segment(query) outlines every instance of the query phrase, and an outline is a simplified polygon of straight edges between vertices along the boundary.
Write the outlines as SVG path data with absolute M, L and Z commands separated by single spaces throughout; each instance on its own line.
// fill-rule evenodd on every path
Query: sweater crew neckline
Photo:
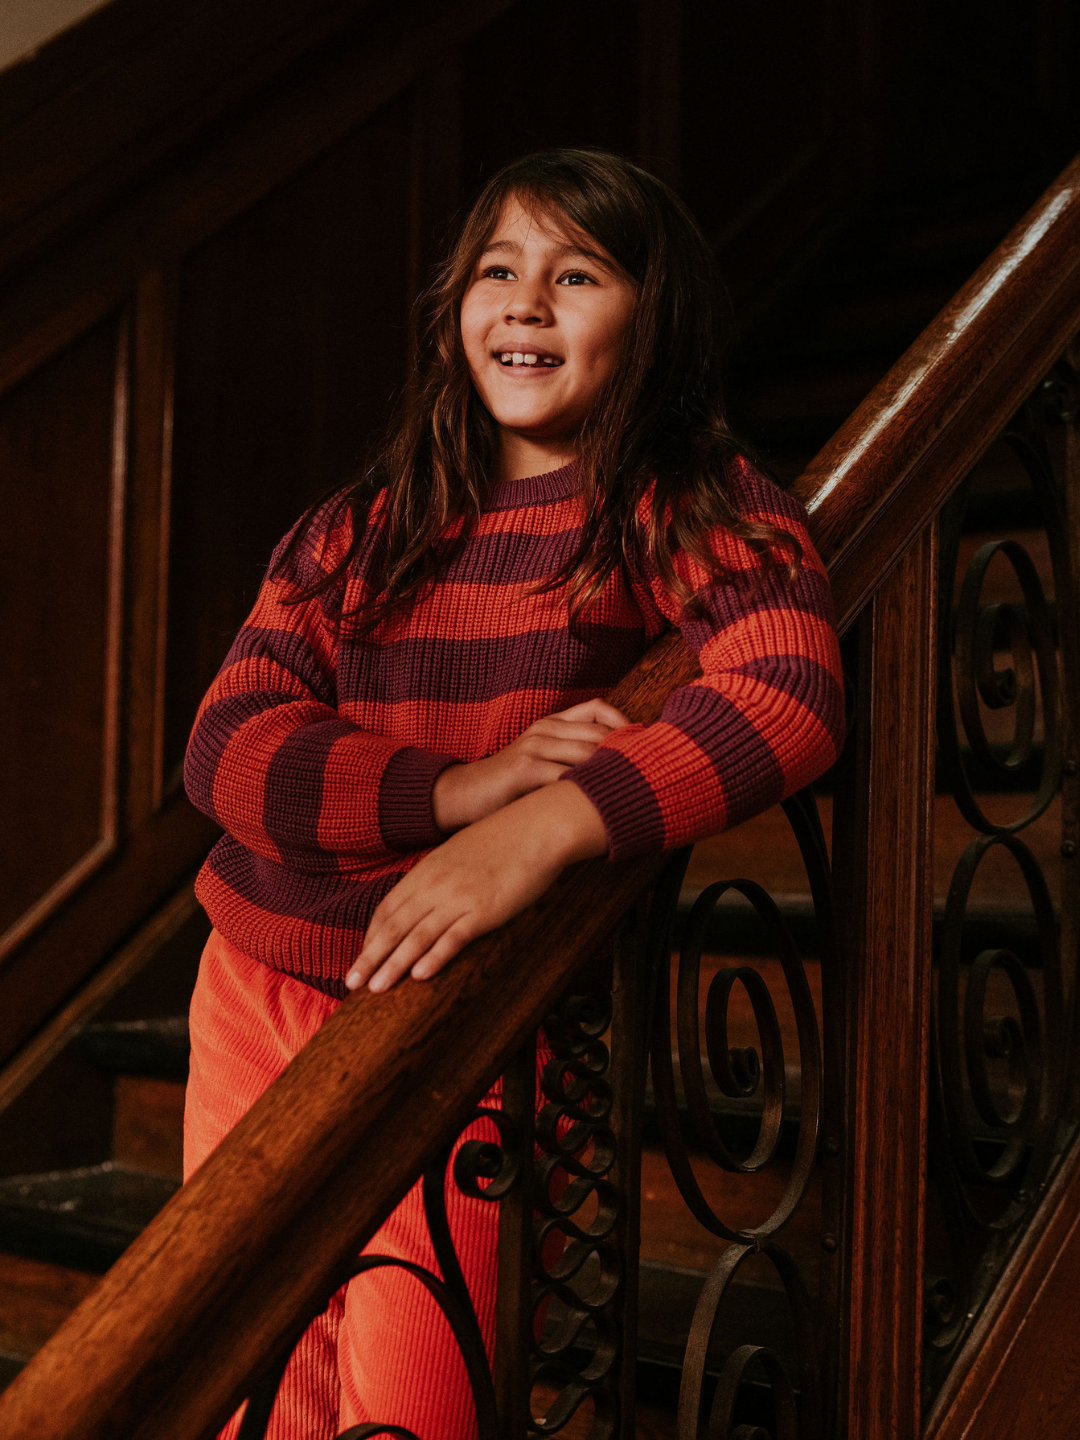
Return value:
M 497 482 L 491 486 L 483 506 L 485 512 L 522 507 L 571 497 L 578 492 L 577 464 L 573 461 L 553 471 L 517 480 Z

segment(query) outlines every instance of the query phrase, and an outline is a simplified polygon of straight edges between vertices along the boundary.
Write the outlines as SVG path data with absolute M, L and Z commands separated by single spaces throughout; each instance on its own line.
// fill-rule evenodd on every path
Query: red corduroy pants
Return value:
M 473 1405 L 464 1365 L 442 1311 L 416 1279 L 389 1266 L 358 1277 L 334 1296 L 327 1310 L 307 1330 L 286 1371 L 268 1432 L 269 1440 L 330 1440 L 352 1425 L 381 1422 L 406 1427 L 425 1440 L 470 1440 L 476 1433 Z M 185 1109 L 185 1179 L 196 1169 L 340 1003 L 240 953 L 215 931 L 204 951 L 190 1012 L 191 1062 Z M 490 1356 L 494 1339 L 498 1205 L 462 1195 L 450 1180 L 446 1193 L 451 1232 Z M 438 1272 L 425 1221 L 418 1182 L 369 1243 L 364 1253 L 391 1255 Z M 497 1139 L 493 1124 L 478 1121 L 461 1138 Z M 239 1426 L 239 1412 L 221 1434 L 232 1440 Z M 482 1103 L 498 1105 L 497 1089 Z

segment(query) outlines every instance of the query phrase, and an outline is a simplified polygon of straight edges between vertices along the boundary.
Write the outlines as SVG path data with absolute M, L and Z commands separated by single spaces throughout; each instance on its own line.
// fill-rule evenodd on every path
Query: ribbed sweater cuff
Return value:
M 437 845 L 447 837 L 435 823 L 433 807 L 433 787 L 439 775 L 451 765 L 460 763 L 456 757 L 432 753 L 413 747 L 403 747 L 392 755 L 383 772 L 379 786 L 378 815 L 381 832 L 388 848 L 404 853 Z
M 619 751 L 600 746 L 588 760 L 564 773 L 561 778 L 577 785 L 595 806 L 603 821 L 608 841 L 608 858 L 615 861 L 656 853 L 664 848 L 665 832 L 661 810 L 654 792 L 632 761 Z

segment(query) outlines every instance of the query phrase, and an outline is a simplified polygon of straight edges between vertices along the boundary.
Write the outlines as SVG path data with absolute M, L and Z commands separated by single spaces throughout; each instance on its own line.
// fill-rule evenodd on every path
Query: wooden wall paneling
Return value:
M 293 69 L 288 80 L 185 149 L 181 156 L 129 192 L 121 189 L 114 204 L 83 225 L 76 243 L 64 246 L 21 274 L 0 312 L 0 387 L 11 384 L 113 308 L 134 285 L 137 272 L 147 266 L 175 263 L 397 96 L 452 48 L 505 10 L 512 0 L 418 0 L 394 8 L 369 28 L 343 34 Z
M 97 1163 L 110 1157 L 114 1132 L 114 1077 L 102 1072 L 86 1057 L 78 1033 L 92 1020 L 142 1019 L 183 1013 L 190 999 L 198 958 L 210 926 L 194 898 L 190 878 L 88 982 L 0 1073 L 0 1175 L 26 1174 Z
M 854 184 L 847 138 L 853 82 L 849 8 L 844 0 L 785 1 L 779 7 L 719 6 L 708 0 L 682 0 L 682 193 L 715 245 L 737 311 L 820 225 L 827 224 Z M 777 29 L 782 26 L 784 41 L 778 44 Z
M 847 1120 L 842 1141 L 848 1176 L 848 1214 L 840 1241 L 847 1287 L 838 1410 L 846 1440 L 912 1440 L 920 1434 L 919 1416 L 925 1163 L 931 952 L 934 761 L 934 663 L 938 530 L 932 521 L 877 592 L 861 627 L 854 773 L 840 774 L 835 802 L 838 905 L 844 943 L 848 1017 Z
M 130 629 L 123 667 L 126 688 L 127 838 L 89 885 L 73 886 L 65 902 L 34 918 L 4 969 L 5 1006 L 0 1016 L 0 1062 L 39 1028 L 82 980 L 143 921 L 205 853 L 217 829 L 176 793 L 177 763 L 191 707 L 173 725 L 170 775 L 166 777 L 162 650 L 163 508 L 169 486 L 168 399 L 173 273 L 186 256 L 342 140 L 388 103 L 460 40 L 505 8 L 509 0 L 470 0 L 442 5 L 432 2 L 388 8 L 381 23 L 347 29 L 343 41 L 312 55 L 258 104 L 251 103 L 137 188 L 122 192 L 75 236 L 12 279 L 0 319 L 0 387 L 38 387 L 83 333 L 105 323 L 136 287 L 132 524 L 126 604 Z M 376 383 L 362 386 L 355 405 L 324 365 L 333 415 L 300 420 L 324 447 L 322 461 L 290 476 L 290 493 L 264 509 L 266 536 L 255 535 L 248 553 L 264 564 L 270 546 L 310 495 L 309 481 L 320 486 L 342 478 L 343 454 L 379 410 L 400 367 L 408 295 L 386 273 L 405 268 L 410 238 L 397 226 L 395 254 L 362 278 L 371 295 L 390 294 L 378 326 L 360 326 L 362 366 Z M 238 473 L 225 475 L 237 515 L 263 517 L 263 491 L 251 470 L 242 479 L 253 486 L 243 504 L 237 497 Z M 243 613 L 232 604 L 209 645 L 216 665 Z M 70 723 L 79 713 L 64 696 L 51 702 L 50 723 Z M 370 234 L 384 234 L 388 222 L 372 210 L 355 229 Z M 51 832 L 43 843 L 53 859 L 65 857 L 63 835 Z M 285 417 L 296 410 L 296 387 L 277 395 Z M 355 197 L 363 175 L 341 173 L 342 188 Z M 38 427 L 42 433 L 64 433 L 44 411 Z M 200 598 L 178 587 L 177 602 L 191 606 Z M 208 662 L 188 688 L 193 695 L 213 665 Z M 80 460 L 89 493 L 89 449 Z M 247 434 L 254 436 L 260 413 L 255 405 Z M 240 409 L 231 418 L 242 429 L 249 417 Z M 19 860 L 25 870 L 34 847 L 26 846 Z M 228 555 L 225 568 L 236 577 L 236 555 Z M 81 645 L 78 657 L 87 664 L 92 647 Z M 92 447 L 94 428 L 87 426 L 83 445 Z
M 638 65 L 638 107 L 635 154 L 644 166 L 678 190 L 681 185 L 683 100 L 682 53 L 684 41 L 683 0 L 639 0 Z
M 131 181 L 254 96 L 300 58 L 343 30 L 366 31 L 390 8 L 384 0 L 192 0 L 167 6 L 152 0 L 138 8 L 120 6 L 104 25 L 86 27 L 83 64 L 73 63 L 64 75 L 43 76 L 35 96 L 24 83 L 4 106 L 4 79 L 0 76 L 0 104 L 6 112 L 0 135 L 0 171 L 7 177 L 0 203 L 0 266 L 24 257 L 58 228 L 86 213 L 104 194 Z M 111 30 L 108 45 L 96 39 L 94 31 Z
M 59 1012 L 20 1053 L 17 1058 L 0 1071 L 0 1112 L 5 1111 L 17 1096 L 29 1086 L 77 1035 L 80 1029 L 147 964 L 150 959 L 189 922 L 199 909 L 190 881 L 181 887 L 136 935 L 112 957 L 74 999 Z
M 0 838 L 5 886 L 0 911 L 0 956 L 7 955 L 39 927 L 110 855 L 117 842 L 122 566 L 128 375 L 128 322 L 118 314 L 101 323 L 0 400 L 0 474 L 3 486 L 3 596 L 5 648 L 0 754 L 7 821 Z
M 164 795 L 165 670 L 168 605 L 168 563 L 172 457 L 174 358 L 176 338 L 176 269 L 154 267 L 139 276 L 134 313 L 133 380 L 129 514 L 125 746 L 126 768 L 126 811 L 128 828 L 133 831 L 161 806 Z
M 47 1023 L 99 965 L 141 925 L 202 859 L 218 833 L 213 823 L 184 801 L 163 808 L 100 867 L 90 883 L 83 883 L 24 944 L 10 953 L 0 974 L 4 1001 L 0 1009 L 0 1066 Z
M 312 499 L 355 474 L 405 374 L 412 224 L 407 179 L 411 157 L 411 96 L 407 92 L 188 256 L 179 269 L 179 284 L 166 691 L 165 771 L 175 778 L 196 709 L 253 601 L 274 545 Z
M 411 214 L 409 278 L 409 296 L 414 298 L 429 284 L 433 265 L 443 256 L 449 227 L 461 204 L 461 109 L 463 81 L 460 46 L 455 46 L 435 65 L 417 77 L 412 94 L 412 111 L 409 203 Z
M 550 0 L 541 8 L 521 1 L 466 42 L 462 49 L 462 177 L 466 195 L 471 196 L 499 167 L 525 152 L 557 146 L 597 146 L 629 156 L 635 153 L 638 118 L 635 92 L 638 66 L 636 10 L 615 0 L 599 0 L 585 8 L 571 0 Z

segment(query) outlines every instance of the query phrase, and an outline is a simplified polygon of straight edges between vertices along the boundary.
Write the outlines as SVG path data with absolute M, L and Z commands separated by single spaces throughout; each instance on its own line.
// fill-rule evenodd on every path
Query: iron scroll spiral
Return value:
M 441 1277 L 424 1267 L 391 1256 L 365 1254 L 342 1263 L 318 1308 L 305 1318 L 264 1379 L 252 1391 L 236 1440 L 264 1440 L 284 1371 L 305 1329 L 342 1285 L 363 1274 L 381 1268 L 397 1268 L 411 1275 L 432 1296 L 447 1320 L 464 1361 L 475 1409 L 478 1440 L 500 1440 L 494 1385 L 482 1333 L 454 1247 L 446 1209 L 445 1188 L 453 1147 L 453 1141 L 423 1173 L 422 1192 L 425 1217 Z M 522 1160 L 514 1123 L 499 1110 L 478 1106 L 468 1116 L 462 1130 L 480 1119 L 492 1122 L 499 1132 L 499 1143 L 474 1139 L 463 1142 L 454 1158 L 453 1179 L 462 1193 L 491 1202 L 501 1199 L 517 1179 Z M 405 1440 L 423 1440 L 404 1427 L 386 1423 L 366 1423 L 348 1428 L 337 1440 L 365 1440 L 386 1434 Z
M 650 916 L 649 952 L 652 958 L 652 1029 L 650 1059 L 659 1132 L 672 1175 L 690 1211 L 705 1229 L 729 1242 L 706 1279 L 695 1310 L 684 1360 L 678 1412 L 678 1440 L 819 1440 L 823 1423 L 819 1323 L 797 1264 L 774 1238 L 801 1204 L 816 1166 L 823 1102 L 823 1066 L 818 1020 L 807 974 L 782 914 L 766 890 L 750 879 L 723 881 L 705 887 L 690 909 L 679 948 L 675 996 L 675 1040 L 688 1132 L 681 1123 L 672 1048 L 671 985 L 672 927 L 689 852 L 673 856 L 656 889 Z M 761 970 L 738 962 L 718 968 L 706 993 L 702 1025 L 699 998 L 702 957 L 717 904 L 730 892 L 747 899 L 767 933 L 767 952 L 778 959 L 795 1027 L 801 1085 L 797 1111 L 793 1111 L 788 1093 L 788 1063 L 774 997 Z M 731 1284 L 745 1262 L 761 1256 L 779 1279 L 796 1340 L 794 1376 L 771 1342 L 739 1344 L 722 1362 L 707 1417 L 708 1387 L 721 1315 L 730 1309 Z M 794 1152 L 782 1194 L 769 1215 L 751 1227 L 735 1228 L 709 1204 L 693 1169 L 689 1144 L 722 1169 L 748 1178 L 770 1167 L 796 1120 Z M 830 861 L 812 791 L 792 795 L 783 807 L 799 847 L 810 886 L 825 990 L 837 984 Z M 717 1090 L 729 1101 L 760 1101 L 755 1134 L 738 1145 L 724 1131 L 724 1117 L 710 1107 L 705 1065 Z M 737 1422 L 736 1403 L 746 1378 L 762 1371 L 772 1398 L 772 1428 Z M 728 1020 L 730 1003 L 737 986 L 746 993 L 757 1030 L 756 1045 L 732 1046 Z
M 802 1084 L 796 1154 L 787 1186 L 772 1213 L 752 1229 L 732 1229 L 712 1210 L 696 1178 L 680 1128 L 670 1042 L 667 966 L 660 961 L 651 1060 L 658 1118 L 669 1166 L 689 1209 L 704 1227 L 729 1241 L 759 1244 L 782 1227 L 801 1201 L 814 1166 L 821 1106 L 821 1049 L 816 1014 L 805 972 L 777 906 L 763 888 L 748 879 L 710 884 L 697 899 L 688 920 L 679 957 L 676 1024 L 682 1084 L 697 1143 L 714 1162 L 729 1171 L 748 1174 L 762 1170 L 775 1156 L 784 1116 L 785 1056 L 774 1003 L 760 972 L 744 966 L 722 968 L 711 981 L 706 1004 L 706 1051 L 713 1079 L 723 1095 L 744 1099 L 762 1090 L 763 1107 L 757 1138 L 748 1155 L 738 1155 L 725 1141 L 709 1106 L 701 1054 L 697 1003 L 701 958 L 707 925 L 720 898 L 730 890 L 745 896 L 762 920 L 781 965 L 795 1016 Z M 730 1050 L 727 1044 L 727 1007 L 735 984 L 744 987 L 756 1016 L 761 1050 Z
M 1028 847 L 1013 834 L 979 836 L 968 845 L 957 866 L 947 900 L 940 948 L 935 1037 L 941 1099 L 952 1157 L 964 1179 L 975 1185 L 1009 1186 L 1024 1178 L 1028 1189 L 1045 1171 L 1053 1150 L 1057 1091 L 1055 1061 L 1065 1041 L 1062 1028 L 1064 1007 L 1059 964 L 1056 915 L 1043 873 Z M 1014 953 L 1004 948 L 983 950 L 971 964 L 961 1006 L 962 950 L 965 910 L 972 883 L 984 856 L 1001 846 L 1016 859 L 1030 896 L 1038 933 L 1044 993 L 1041 1009 L 1025 967 Z M 1019 1021 L 1010 1016 L 985 1017 L 987 979 L 995 968 L 1007 976 L 1019 1009 Z M 968 1090 L 976 1115 L 1005 1141 L 999 1159 L 988 1167 L 979 1159 L 971 1133 L 971 1118 L 964 1101 Z M 987 1072 L 987 1059 L 1007 1060 L 1012 1090 L 1023 1088 L 1023 1100 L 1004 1111 L 992 1093 Z M 1020 1219 L 1027 1204 L 1015 1198 L 995 1220 L 985 1222 L 970 1201 L 965 1207 L 972 1219 L 993 1229 L 1008 1229 Z
M 723 1302 L 738 1271 L 753 1254 L 763 1255 L 778 1273 L 794 1320 L 799 1355 L 800 1403 L 797 1409 L 793 1387 L 781 1360 L 772 1347 L 748 1344 L 736 1348 L 728 1357 L 719 1375 L 708 1419 L 706 1440 L 820 1440 L 821 1388 L 815 1333 L 814 1309 L 797 1268 L 788 1254 L 775 1244 L 761 1245 L 729 1245 L 706 1281 L 696 1307 L 684 1363 L 679 1402 L 679 1440 L 698 1440 L 709 1352 Z M 774 1396 L 776 1427 L 774 1437 L 759 1427 L 731 1427 L 738 1392 L 749 1367 L 756 1362 L 764 1368 Z
M 1066 1096 L 1073 1037 L 1067 1006 L 1062 935 L 1076 933 L 1076 880 L 1069 803 L 1063 804 L 1060 852 L 1065 862 L 1060 917 L 1027 832 L 1062 792 L 1064 776 L 1076 776 L 1077 633 L 1076 586 L 1067 539 L 1063 487 L 1055 470 L 1049 428 L 1076 423 L 1077 374 L 1062 361 L 1001 435 L 1024 470 L 1049 556 L 1054 598 L 1049 600 L 1029 551 L 1016 539 L 995 539 L 977 546 L 963 574 L 958 576 L 961 542 L 975 475 L 970 475 L 942 512 L 938 663 L 938 735 L 941 772 L 960 813 L 976 832 L 956 862 L 940 926 L 937 948 L 938 978 L 933 1008 L 929 1168 L 945 1248 L 934 1263 L 950 1272 L 926 1276 L 925 1335 L 929 1361 L 924 1375 L 925 1399 L 931 1399 L 1033 1208 L 1071 1128 Z M 990 922 L 969 913 L 969 900 L 981 865 L 1005 851 L 1023 878 L 1033 933 L 1022 949 L 1011 934 L 972 937 Z M 975 790 L 998 779 L 1025 795 L 1007 820 L 976 798 Z M 986 599 L 988 573 L 995 563 L 1000 577 L 1007 565 L 1020 600 Z M 995 744 L 987 736 L 985 714 L 1012 710 L 1011 736 Z

